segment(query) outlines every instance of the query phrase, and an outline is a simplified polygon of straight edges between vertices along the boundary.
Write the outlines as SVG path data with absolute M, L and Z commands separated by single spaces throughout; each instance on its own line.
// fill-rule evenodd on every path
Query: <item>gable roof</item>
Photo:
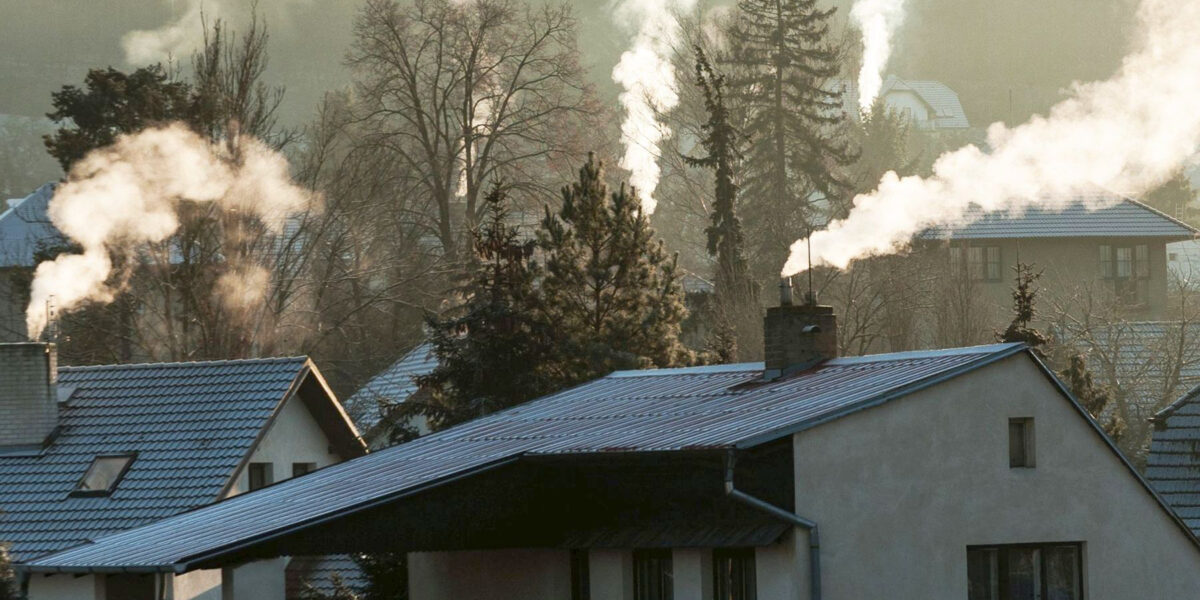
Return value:
M 755 447 L 912 393 L 1027 350 L 1020 344 L 999 344 L 969 348 L 834 359 L 787 378 L 764 382 L 762 363 L 622 372 L 381 451 L 262 489 L 34 561 L 24 567 L 36 571 L 184 571 L 233 549 L 266 540 L 304 526 L 402 498 L 440 484 L 504 465 L 528 456 L 715 451 Z
M 0 455 L 0 541 L 11 545 L 14 560 L 18 562 L 167 517 L 218 500 L 287 397 L 316 376 L 306 357 L 245 360 L 60 368 L 58 380 L 59 392 L 70 397 L 60 407 L 59 435 L 38 455 Z M 96 455 L 133 453 L 137 455 L 112 494 L 102 497 L 70 497 Z
M 13 206 L 0 207 L 0 250 L 0 267 L 35 267 L 35 256 L 37 252 L 48 247 L 65 243 L 65 239 L 51 223 L 47 212 L 49 203 L 54 193 L 55 184 L 49 183 L 42 186 Z
M 1170 406 L 1159 412 L 1154 419 L 1155 427 L 1147 460 L 1146 478 L 1191 529 L 1195 535 L 1200 536 L 1200 385 L 1190 391 Z
M 361 431 L 367 431 L 375 427 L 383 419 L 382 404 L 393 404 L 403 402 L 419 390 L 415 378 L 431 374 L 438 364 L 432 343 L 424 341 L 366 383 L 345 402 L 347 411 Z
M 1097 191 L 1078 195 L 1062 208 L 1032 207 L 1022 212 L 1012 211 L 985 212 L 976 205 L 972 205 L 955 221 L 947 225 L 932 227 L 917 235 L 918 239 L 933 240 L 1110 237 L 1146 237 L 1163 238 L 1174 241 L 1195 238 L 1200 232 L 1188 225 L 1135 200 L 1109 192 Z

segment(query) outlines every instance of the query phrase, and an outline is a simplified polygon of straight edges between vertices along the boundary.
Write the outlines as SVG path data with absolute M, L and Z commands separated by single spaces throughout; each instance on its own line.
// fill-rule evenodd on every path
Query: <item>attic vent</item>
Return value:
M 97 456 L 93 461 L 88 470 L 78 484 L 72 495 L 77 496 L 85 496 L 108 495 L 114 490 L 130 466 L 135 457 L 132 453 L 123 455 L 115 455 Z

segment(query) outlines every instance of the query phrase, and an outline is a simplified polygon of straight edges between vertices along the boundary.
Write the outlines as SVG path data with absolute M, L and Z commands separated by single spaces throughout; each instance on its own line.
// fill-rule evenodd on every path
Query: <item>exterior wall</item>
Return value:
M 589 554 L 589 580 L 591 597 L 597 599 L 628 600 L 632 597 L 633 579 L 632 552 L 628 551 L 616 550 L 591 550 Z
M 1200 585 L 1200 551 L 1074 409 L 1023 354 L 891 403 L 864 411 L 795 435 L 796 512 L 820 524 L 823 589 L 827 598 L 911 598 L 961 600 L 967 596 L 966 546 L 1014 543 L 1084 542 L 1085 595 L 1091 599 L 1195 597 Z M 1036 468 L 1015 470 L 1008 466 L 1008 418 L 1034 417 Z
M 677 549 L 672 552 L 672 564 L 674 600 L 713 600 L 713 592 L 712 551 L 708 549 Z
M 915 93 L 907 90 L 895 90 L 887 93 L 884 98 L 886 104 L 889 109 L 901 114 L 911 114 L 914 126 L 925 127 L 931 119 L 928 105 Z
M 194 571 L 173 577 L 172 585 L 172 600 L 221 600 L 221 594 L 222 578 L 220 569 Z
M 267 462 L 273 465 L 274 482 L 291 478 L 293 462 L 314 462 L 318 469 L 339 462 L 341 458 L 332 451 L 324 433 L 300 398 L 293 396 L 286 401 L 274 422 L 252 454 L 249 462 Z M 229 496 L 240 494 L 249 489 L 248 465 L 237 474 L 235 485 L 230 490 Z
M 30 579 L 28 593 L 29 600 L 106 600 L 105 595 L 104 581 L 102 576 L 88 575 L 82 577 L 66 574 L 48 576 L 35 575 Z
M 221 590 L 220 597 L 224 600 L 286 600 L 286 580 L 285 569 L 289 558 L 276 558 L 249 563 L 232 569 L 221 570 Z
M 409 554 L 409 587 L 411 600 L 561 600 L 570 598 L 570 567 L 569 552 L 561 550 L 502 550 L 494 551 L 415 553 Z M 593 596 L 608 600 L 614 596 Z

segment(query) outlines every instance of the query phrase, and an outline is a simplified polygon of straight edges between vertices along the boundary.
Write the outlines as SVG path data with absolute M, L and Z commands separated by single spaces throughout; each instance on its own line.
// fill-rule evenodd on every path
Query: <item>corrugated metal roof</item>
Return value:
M 32 562 L 32 570 L 186 569 L 200 561 L 305 525 L 407 496 L 439 483 L 505 464 L 525 455 L 714 450 L 758 445 L 881 403 L 1024 351 L 1022 344 L 1003 344 L 960 349 L 835 359 L 781 380 L 762 382 L 762 364 L 622 372 L 378 452 L 152 524 Z
M 11 544 L 14 560 L 22 561 L 214 502 L 297 377 L 305 370 L 305 357 L 273 359 L 60 368 L 59 388 L 75 388 L 67 403 L 60 405 L 60 433 L 49 447 L 38 456 L 0 456 L 0 541 Z M 70 497 L 96 455 L 132 452 L 138 454 L 112 494 L 105 497 Z
M 1088 237 L 1156 237 L 1177 240 L 1191 239 L 1200 232 L 1193 228 L 1137 201 L 1107 192 L 1095 192 L 1078 195 L 1068 202 L 1052 201 L 1063 208 L 1031 207 L 1023 212 L 1011 211 L 984 212 L 976 205 L 972 205 L 957 219 L 949 224 L 930 228 L 918 235 L 919 239 L 994 239 Z
M 1145 477 L 1195 535 L 1200 536 L 1200 387 L 1193 390 L 1159 417 L 1163 428 L 1154 430 L 1147 462 Z
M 418 390 L 415 378 L 431 374 L 438 364 L 432 343 L 424 342 L 410 351 L 386 369 L 375 376 L 344 402 L 347 412 L 361 431 L 368 431 L 375 427 L 383 418 L 382 408 L 403 402 Z
M 0 217 L 0 267 L 35 267 L 35 255 L 40 250 L 65 243 L 65 239 L 51 223 L 47 211 L 49 202 L 54 193 L 55 184 L 49 183 L 40 187 L 12 208 L 4 207 Z

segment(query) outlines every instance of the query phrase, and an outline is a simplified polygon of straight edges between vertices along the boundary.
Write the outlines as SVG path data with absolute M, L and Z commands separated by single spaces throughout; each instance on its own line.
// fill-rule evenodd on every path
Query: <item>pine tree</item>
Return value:
M 716 259 L 715 273 L 716 317 L 714 347 L 723 360 L 740 356 L 746 359 L 760 347 L 759 311 L 756 285 L 750 276 L 743 253 L 744 235 L 736 209 L 738 189 L 735 172 L 742 155 L 740 148 L 742 136 L 732 124 L 725 98 L 725 76 L 715 72 L 702 48 L 697 45 L 695 72 L 697 84 L 703 94 L 708 120 L 701 128 L 704 135 L 700 143 L 707 153 L 704 157 L 683 157 L 689 166 L 712 169 L 715 176 L 715 192 L 710 225 L 706 230 L 708 253 Z
M 538 241 L 545 256 L 545 277 L 542 285 L 544 318 L 563 336 L 559 353 L 563 384 L 579 383 L 621 368 L 666 367 L 690 363 L 694 358 L 679 341 L 680 324 L 686 315 L 674 257 L 668 256 L 661 241 L 655 238 L 635 191 L 623 185 L 611 195 L 604 181 L 603 167 L 592 155 L 579 172 L 579 181 L 563 189 L 561 209 L 555 214 L 547 207 Z
M 789 245 L 821 222 L 813 200 L 823 196 L 830 206 L 839 209 L 846 204 L 852 187 L 843 171 L 856 159 L 847 142 L 842 99 L 830 83 L 840 72 L 838 53 L 830 39 L 830 21 L 835 9 L 821 10 L 816 0 L 739 0 L 739 17 L 729 34 L 730 98 L 740 113 L 743 132 L 750 138 L 742 193 L 745 225 L 755 243 L 753 263 L 764 269 L 759 278 L 773 277 L 786 256 Z
M 536 242 L 522 239 L 520 232 L 508 222 L 507 200 L 500 187 L 495 187 L 485 199 L 487 207 L 486 221 L 473 233 L 474 265 L 462 293 L 466 300 L 464 306 L 445 318 L 433 318 L 428 321 L 431 340 L 438 359 L 438 368 L 418 382 L 430 392 L 421 400 L 413 399 L 401 406 L 399 412 L 424 415 L 434 429 L 438 429 L 520 403 L 553 390 L 559 379 L 554 373 L 551 358 L 556 338 L 553 326 L 540 319 L 540 295 L 537 288 L 539 269 L 533 258 Z

